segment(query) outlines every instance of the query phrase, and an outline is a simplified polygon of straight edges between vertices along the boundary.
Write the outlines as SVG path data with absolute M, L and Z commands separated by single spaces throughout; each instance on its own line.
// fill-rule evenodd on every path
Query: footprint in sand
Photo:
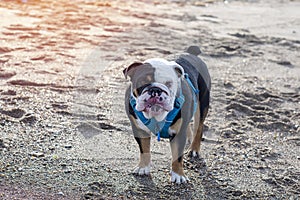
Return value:
M 32 124 L 36 122 L 37 121 L 37 117 L 32 113 L 25 113 L 27 112 L 21 109 L 17 108 L 17 109 L 8 110 L 0 109 L 0 113 L 7 116 L 17 119 L 19 120 L 17 121 L 27 124 Z
M 14 118 L 19 118 L 23 117 L 26 112 L 24 110 L 20 109 L 16 109 L 8 110 L 0 109 L 0 113 Z
M 244 118 L 245 122 L 257 128 L 266 131 L 274 130 L 273 131 L 279 130 L 283 132 L 292 132 L 297 131 L 297 124 L 295 124 L 295 120 L 290 119 L 298 117 L 293 114 L 293 110 L 282 108 L 282 102 L 288 101 L 293 102 L 293 100 L 297 100 L 297 93 L 285 94 L 274 94 L 269 91 L 264 91 L 260 93 L 239 92 L 239 93 L 228 96 L 230 99 L 227 106 L 226 105 L 226 110 L 229 111 L 227 117 L 233 119 L 240 118 Z M 233 126 L 241 128 L 242 127 L 241 123 Z
M 8 79 L 16 75 L 16 72 L 12 71 L 5 71 L 0 69 L 0 79 Z
M 7 47 L 0 47 L 0 53 L 8 53 L 14 50 L 14 49 Z
M 15 96 L 17 94 L 16 91 L 12 90 L 8 90 L 6 91 L 2 91 L 1 94 L 2 95 Z
M 32 124 L 36 122 L 37 121 L 37 117 L 33 115 L 35 114 L 32 113 L 26 113 L 22 119 L 19 121 L 22 122 L 26 124 Z

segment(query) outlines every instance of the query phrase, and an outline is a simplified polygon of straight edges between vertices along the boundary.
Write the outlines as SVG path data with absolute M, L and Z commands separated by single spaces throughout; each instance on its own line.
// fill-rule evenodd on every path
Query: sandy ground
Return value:
M 0 189 L 0 199 L 298 199 L 300 194 L 300 127 L 300 54 L 300 28 L 299 1 L 278 0 L 274 1 L 160 1 L 145 0 L 141 1 L 88 1 L 78 0 L 70 1 L 30 0 L 26 3 L 0 0 Z M 152 141 L 153 168 L 151 177 L 136 177 L 130 172 L 138 162 L 138 148 L 132 136 L 129 122 L 125 115 L 123 103 L 124 90 L 128 84 L 122 74 L 122 69 L 132 62 L 154 57 L 173 58 L 190 45 L 199 45 L 203 52 L 201 56 L 208 65 L 212 78 L 212 100 L 201 150 L 201 158 L 196 160 L 185 158 L 185 170 L 191 181 L 185 185 L 174 185 L 169 182 L 170 154 L 168 141 Z

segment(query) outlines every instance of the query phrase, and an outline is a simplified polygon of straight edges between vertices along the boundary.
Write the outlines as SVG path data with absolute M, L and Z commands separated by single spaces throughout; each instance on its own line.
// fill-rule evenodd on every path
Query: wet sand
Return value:
M 298 199 L 300 194 L 300 127 L 300 61 L 300 21 L 298 13 L 299 1 L 188 1 L 66 1 L 9 1 L 1 0 L 0 5 L 0 179 L 0 199 Z M 123 76 L 122 69 L 130 63 L 154 57 L 174 58 L 190 45 L 200 45 L 202 52 L 201 56 L 208 66 L 212 77 L 212 100 L 201 150 L 201 159 L 184 158 L 186 173 L 192 182 L 185 185 L 174 185 L 169 182 L 170 152 L 168 140 L 158 142 L 153 138 L 152 147 L 152 177 L 136 177 L 131 172 L 138 161 L 138 148 L 133 138 L 129 121 L 125 115 L 124 105 L 124 93 L 128 83 Z

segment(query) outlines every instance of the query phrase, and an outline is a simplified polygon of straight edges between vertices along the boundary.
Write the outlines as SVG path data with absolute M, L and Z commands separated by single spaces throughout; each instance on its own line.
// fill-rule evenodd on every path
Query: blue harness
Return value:
M 176 97 L 173 110 L 170 111 L 166 117 L 165 120 L 158 122 L 155 118 L 147 119 L 144 115 L 142 111 L 137 111 L 136 108 L 136 100 L 131 94 L 130 100 L 130 104 L 136 115 L 147 128 L 153 133 L 157 136 L 157 140 L 160 141 L 160 138 L 170 138 L 169 131 L 168 133 L 169 128 L 173 122 L 177 115 L 181 109 L 185 101 L 185 99 L 181 89 L 179 97 Z M 185 72 L 184 76 L 187 82 L 193 91 L 194 109 L 194 113 L 196 112 L 197 104 L 197 98 L 196 94 L 200 93 L 199 92 L 194 86 L 191 81 L 188 75 Z

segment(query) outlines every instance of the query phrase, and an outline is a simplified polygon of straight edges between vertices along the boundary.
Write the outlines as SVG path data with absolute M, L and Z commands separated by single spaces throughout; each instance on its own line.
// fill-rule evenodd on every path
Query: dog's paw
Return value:
M 196 151 L 192 151 L 194 150 L 190 151 L 189 156 L 192 158 L 199 158 L 200 156 L 198 152 Z
M 135 168 L 133 172 L 135 174 L 140 176 L 147 175 L 147 176 L 151 174 L 150 173 L 151 167 L 149 166 L 143 167 L 139 167 L 139 166 Z
M 171 182 L 174 183 L 178 184 L 185 183 L 189 181 L 188 177 L 184 176 L 181 176 L 173 171 L 171 171 Z

